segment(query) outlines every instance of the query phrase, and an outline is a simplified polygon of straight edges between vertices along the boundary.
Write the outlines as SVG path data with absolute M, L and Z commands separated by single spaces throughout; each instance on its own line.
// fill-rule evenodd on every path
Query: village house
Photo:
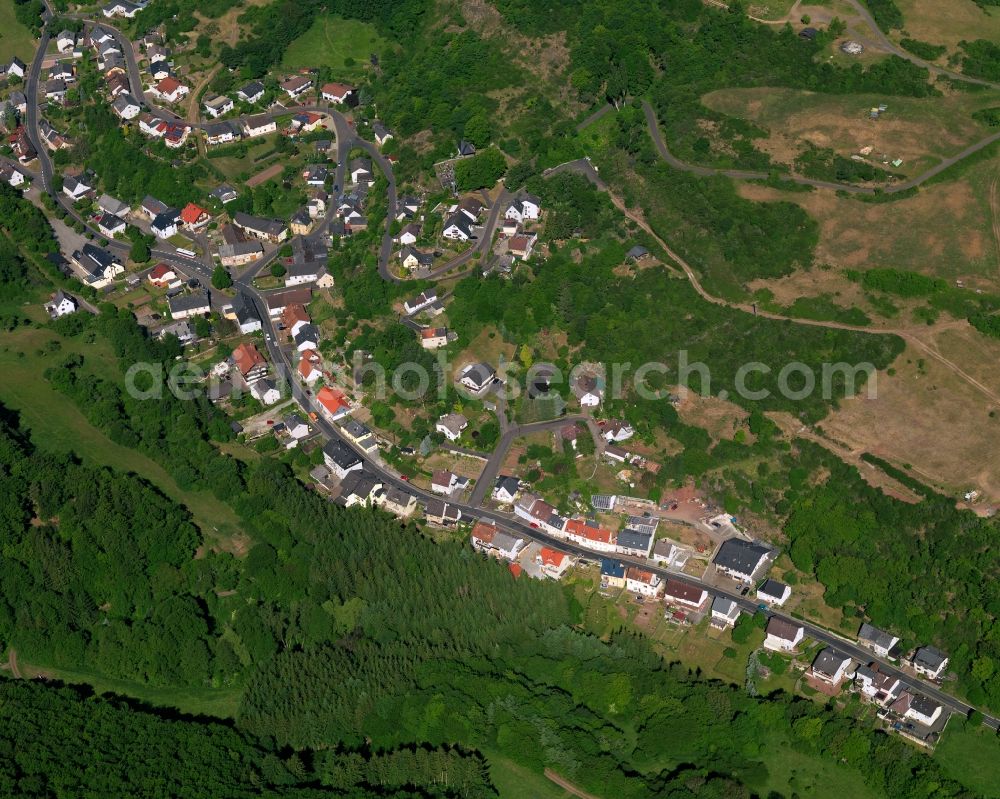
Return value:
M 619 420 L 602 420 L 597 423 L 602 436 L 608 443 L 619 443 L 628 439 L 634 435 L 634 430 L 631 425 L 626 422 Z
M 804 638 L 804 627 L 794 623 L 775 616 L 770 618 L 765 629 L 764 647 L 776 651 L 793 651 Z
M 445 222 L 442 232 L 442 236 L 448 239 L 460 241 L 468 241 L 473 237 L 472 226 L 473 222 L 466 216 L 459 213 L 454 213 Z
M 168 103 L 175 103 L 179 101 L 189 94 L 190 88 L 172 77 L 166 77 L 150 89 L 151 93 Z
M 274 120 L 265 115 L 246 117 L 243 123 L 243 131 L 248 138 L 253 138 L 277 132 L 277 126 Z
M 98 247 L 90 243 L 85 243 L 81 250 L 75 251 L 69 259 L 86 274 L 84 282 L 96 289 L 101 289 L 107 286 L 118 276 L 124 273 L 124 265 L 109 251 Z
M 504 218 L 521 223 L 532 220 L 538 220 L 540 211 L 540 199 L 532 195 L 525 195 L 520 198 L 514 200 L 506 210 Z
M 147 195 L 140 204 L 140 212 L 150 220 L 162 213 L 168 211 L 168 206 L 161 201 L 150 195 Z
M 287 305 L 294 304 L 308 306 L 312 300 L 312 290 L 308 287 L 298 287 L 267 294 L 264 298 L 271 318 L 279 318 Z
M 425 518 L 428 523 L 443 527 L 449 527 L 453 526 L 460 520 L 462 515 L 460 509 L 441 500 L 437 499 L 427 499 L 425 506 Z
M 292 338 L 298 352 L 306 350 L 314 350 L 318 349 L 320 338 L 320 333 L 318 327 L 311 323 L 307 323 L 298 327 Z
M 428 307 L 437 301 L 437 292 L 433 289 L 428 289 L 415 297 L 404 301 L 404 310 L 407 315 L 411 315 L 419 311 Z
M 345 507 L 370 507 L 374 505 L 377 495 L 381 492 L 383 485 L 382 481 L 372 473 L 361 470 L 351 470 L 342 480 L 339 493 L 335 501 Z
M 289 226 L 293 236 L 306 236 L 311 230 L 313 221 L 307 209 L 303 207 L 291 215 L 289 222 Z
M 602 527 L 595 522 L 588 520 L 576 518 L 566 520 L 563 530 L 564 537 L 590 549 L 605 552 L 616 552 L 616 537 L 614 531 Z
M 401 518 L 406 518 L 412 515 L 416 509 L 417 503 L 414 495 L 395 486 L 388 486 L 376 494 L 374 501 L 377 506 L 390 513 Z
M 644 557 L 648 557 L 652 548 L 654 536 L 651 532 L 625 528 L 617 533 L 616 544 L 616 551 L 622 554 Z
M 437 420 L 435 428 L 436 432 L 443 434 L 448 441 L 454 442 L 459 440 L 463 431 L 468 427 L 468 420 L 464 415 L 456 413 L 450 413 L 442 416 Z
M 354 88 L 342 83 L 331 82 L 324 84 L 321 88 L 321 97 L 328 102 L 339 104 L 344 104 L 350 99 L 354 92 Z
M 129 205 L 107 194 L 102 194 L 97 201 L 97 206 L 102 212 L 112 214 L 124 218 L 130 211 Z
M 432 475 L 431 485 L 431 489 L 434 493 L 446 495 L 451 495 L 465 488 L 468 484 L 468 480 L 453 473 L 447 470 L 435 470 Z
M 57 35 L 55 39 L 58 52 L 63 53 L 72 52 L 76 46 L 77 38 L 76 34 L 67 30 L 64 30 Z
M 645 597 L 656 597 L 663 593 L 664 588 L 660 577 L 655 573 L 633 566 L 626 569 L 626 590 Z
M 262 321 L 254 303 L 247 294 L 241 291 L 236 294 L 231 304 L 230 312 L 239 326 L 240 332 L 245 335 L 262 330 Z
M 884 657 L 889 657 L 891 651 L 899 641 L 899 637 L 887 632 L 881 630 L 865 622 L 861 626 L 858 633 L 858 643 L 870 649 L 879 656 Z
M 664 583 L 664 594 L 666 602 L 682 606 L 686 609 L 700 610 L 704 609 L 708 602 L 709 596 L 707 591 L 701 587 L 682 582 L 669 577 Z
M 325 444 L 323 448 L 324 461 L 329 468 L 341 479 L 346 476 L 348 472 L 361 470 L 363 465 L 359 456 L 341 440 L 333 439 Z
M 288 232 L 284 222 L 279 220 L 256 217 L 242 212 L 236 212 L 233 216 L 233 224 L 247 235 L 261 240 L 275 243 L 286 240 Z
M 16 167 L 12 163 L 0 163 L 0 180 L 2 180 L 13 188 L 19 188 L 25 185 L 26 179 L 23 173 Z
M 74 313 L 78 310 L 78 303 L 75 298 L 60 289 L 52 295 L 51 299 L 45 306 L 46 310 L 52 318 L 59 318 Z
M 85 174 L 77 176 L 69 175 L 64 175 L 62 189 L 64 194 L 74 203 L 91 193 L 94 189 L 92 179 Z
M 722 629 L 734 626 L 739 617 L 740 613 L 739 606 L 734 600 L 720 596 L 716 596 L 713 600 L 711 610 L 711 625 L 717 628 Z
M 187 229 L 196 230 L 206 225 L 210 221 L 211 217 L 208 211 L 193 203 L 188 203 L 180 213 L 181 220 Z
M 371 183 L 373 179 L 372 163 L 370 159 L 359 157 L 350 161 L 348 165 L 348 170 L 351 176 L 352 183 L 357 184 L 366 183 Z
M 122 92 L 116 97 L 112 103 L 112 109 L 122 120 L 129 121 L 138 116 L 141 111 L 141 107 L 138 101 L 127 92 Z
M 236 200 L 239 196 L 236 190 L 229 184 L 223 183 L 218 186 L 211 192 L 209 196 L 217 200 L 223 205 Z
M 734 579 L 751 585 L 774 558 L 774 553 L 771 549 L 763 545 L 738 538 L 730 538 L 721 545 L 713 560 L 717 572 L 725 574 Z
M 285 278 L 285 286 L 288 287 L 317 282 L 324 267 L 323 263 L 319 261 L 311 261 L 307 262 L 294 262 L 287 267 Z
M 851 661 L 850 657 L 830 647 L 826 647 L 818 653 L 811 665 L 810 674 L 816 679 L 834 686 L 838 686 L 845 676 Z
M 150 61 L 149 72 L 154 81 L 159 82 L 167 78 L 172 76 L 173 73 L 168 61 L 164 59 L 159 59 Z
M 481 520 L 476 522 L 472 530 L 471 539 L 473 547 L 478 551 L 509 561 L 514 561 L 524 547 L 525 542 L 521 539 L 500 530 L 493 524 Z
M 22 126 L 18 126 L 13 133 L 7 138 L 14 154 L 21 164 L 27 164 L 37 157 L 37 153 L 31 143 L 26 131 Z
M 255 104 L 264 96 L 265 87 L 263 83 L 259 81 L 252 81 L 239 89 L 236 93 L 238 99 L 242 102 L 249 104 Z
M 910 664 L 918 674 L 933 680 L 939 679 L 947 667 L 949 659 L 945 653 L 932 646 L 921 646 L 915 652 Z
M 301 75 L 297 75 L 281 83 L 280 87 L 290 98 L 295 99 L 311 89 L 313 85 L 312 79 Z
M 393 138 L 393 134 L 378 120 L 374 120 L 372 124 L 372 130 L 376 144 L 380 147 Z
M 899 678 L 882 671 L 878 663 L 874 663 L 867 665 L 859 665 L 852 674 L 847 675 L 853 678 L 855 685 L 866 698 L 884 707 L 890 704 L 897 695 L 901 687 Z
M 223 121 L 215 123 L 208 123 L 203 126 L 203 130 L 205 135 L 206 144 L 213 146 L 227 143 L 239 140 L 241 136 L 240 130 L 236 123 L 231 121 Z
M 231 357 L 233 363 L 246 383 L 252 383 L 264 377 L 268 369 L 266 361 L 253 343 L 243 342 L 233 350 Z
M 160 262 L 150 270 L 147 276 L 149 283 L 158 288 L 175 288 L 180 286 L 182 282 L 179 278 L 174 268 L 165 263 Z
M 250 241 L 239 241 L 232 243 L 227 243 L 220 245 L 218 253 L 221 264 L 225 267 L 241 266 L 254 261 L 263 256 L 263 247 L 259 241 L 252 240 Z
M 209 291 L 203 290 L 168 298 L 168 302 L 171 318 L 175 320 L 189 318 L 210 313 L 211 308 Z
M 405 246 L 414 244 L 419 238 L 422 229 L 420 223 L 409 223 L 402 228 L 395 238 L 395 241 L 399 244 Z
M 667 539 L 659 539 L 655 544 L 651 556 L 654 562 L 658 564 L 668 564 L 679 554 L 680 550 L 674 543 Z
M 519 480 L 515 477 L 507 475 L 500 475 L 497 479 L 495 486 L 492 493 L 493 499 L 502 504 L 512 504 L 518 495 L 520 490 Z
M 626 567 L 624 563 L 615 559 L 602 558 L 601 563 L 601 587 L 605 589 L 615 589 L 624 588 L 626 584 Z
M 909 704 L 909 706 L 903 714 L 905 718 L 915 721 L 926 726 L 931 726 L 937 721 L 943 711 L 941 704 L 923 695 L 914 695 Z
M 537 564 L 539 565 L 541 573 L 545 576 L 557 580 L 562 578 L 571 565 L 571 559 L 567 554 L 543 546 L 536 557 Z
M 312 385 L 322 377 L 322 372 L 319 367 L 321 359 L 318 353 L 313 350 L 305 350 L 301 352 L 299 363 L 298 362 L 297 371 L 302 380 L 308 385 Z
M 791 595 L 791 589 L 788 585 L 772 579 L 766 579 L 757 590 L 756 595 L 757 599 L 767 604 L 780 607 L 785 604 Z
M 420 331 L 420 344 L 425 349 L 437 349 L 447 345 L 449 338 L 448 328 L 444 327 L 436 328 L 425 328 Z
M 429 268 L 433 265 L 434 257 L 432 253 L 426 253 L 408 245 L 403 247 L 400 253 L 400 257 L 403 267 L 412 271 L 418 268 Z
M 332 421 L 342 418 L 350 413 L 351 409 L 351 405 L 345 394 L 341 391 L 324 385 L 316 394 L 316 399 L 324 415 Z
M 477 396 L 482 394 L 497 381 L 496 371 L 489 365 L 484 363 L 476 363 L 465 366 L 460 374 L 460 384 L 472 393 Z
M 531 527 L 542 530 L 553 535 L 565 537 L 564 528 L 567 520 L 558 514 L 554 507 L 534 494 L 527 493 L 521 495 L 514 504 L 514 514 L 519 517 L 525 519 Z
M 102 235 L 108 238 L 113 238 L 118 235 L 124 233 L 126 229 L 126 224 L 124 220 L 114 214 L 108 213 L 102 213 L 98 219 L 97 226 Z
M 45 96 L 48 101 L 60 105 L 64 105 L 66 101 L 67 91 L 67 85 L 64 80 L 54 79 L 45 82 Z
M 283 421 L 286 431 L 291 438 L 299 441 L 308 437 L 310 432 L 309 427 L 305 420 L 298 413 L 292 413 L 284 417 Z
M 158 238 L 163 239 L 170 238 L 178 233 L 178 223 L 180 219 L 180 213 L 175 209 L 170 208 L 158 214 L 151 220 L 150 227 L 151 232 Z
M 303 305 L 298 303 L 292 303 L 285 306 L 280 315 L 281 325 L 288 334 L 293 337 L 305 325 L 311 323 L 311 319 Z
M 273 381 L 267 378 L 262 378 L 250 384 L 250 391 L 251 395 L 265 406 L 269 406 L 277 403 L 281 398 L 280 392 Z
M 216 118 L 234 109 L 234 103 L 232 99 L 226 96 L 211 94 L 205 96 L 203 103 L 203 107 L 206 113 L 212 118 Z

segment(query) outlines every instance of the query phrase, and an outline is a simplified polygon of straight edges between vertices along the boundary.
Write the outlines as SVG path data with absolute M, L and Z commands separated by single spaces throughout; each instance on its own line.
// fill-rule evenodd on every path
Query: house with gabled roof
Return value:
M 264 377 L 268 371 L 267 362 L 252 342 L 243 342 L 234 349 L 231 356 L 233 362 L 246 383 L 251 383 Z
M 297 368 L 298 374 L 307 385 L 312 385 L 323 376 L 319 366 L 321 359 L 318 353 L 314 350 L 305 350 L 301 352 Z
M 723 629 L 734 626 L 740 615 L 740 610 L 738 604 L 733 600 L 726 597 L 716 596 L 713 600 L 712 604 L 711 615 L 712 616 L 711 625 L 718 628 Z
M 770 605 L 781 607 L 790 597 L 792 592 L 789 586 L 776 580 L 770 579 L 766 579 L 758 588 L 756 594 L 757 599 Z
M 817 654 L 811 665 L 810 674 L 816 679 L 834 686 L 839 685 L 845 676 L 851 663 L 851 658 L 843 653 L 838 651 L 832 647 L 826 647 Z
M 280 83 L 280 87 L 290 98 L 295 99 L 313 87 L 313 81 L 310 77 L 298 75 Z
M 570 557 L 565 553 L 550 548 L 542 547 L 536 557 L 537 564 L 539 565 L 541 573 L 545 576 L 554 579 L 561 579 L 572 564 Z
M 804 638 L 804 626 L 776 616 L 772 616 L 769 620 L 765 629 L 764 647 L 776 651 L 793 651 Z
M 345 394 L 341 391 L 328 386 L 325 386 L 316 393 L 316 399 L 323 413 L 332 420 L 337 420 L 349 414 L 351 410 L 350 402 Z
M 706 607 L 709 597 L 708 592 L 703 588 L 669 577 L 664 583 L 664 597 L 667 602 L 682 606 L 686 609 L 700 610 Z
M 654 572 L 634 566 L 629 566 L 626 571 L 626 590 L 645 597 L 657 597 L 663 593 L 664 587 L 661 578 Z
M 734 579 L 748 584 L 753 583 L 773 559 L 775 553 L 770 548 L 758 543 L 738 538 L 730 538 L 722 543 L 713 560 L 717 572 L 725 574 Z
M 362 460 L 352 449 L 339 439 L 332 439 L 323 446 L 324 461 L 329 469 L 342 479 L 351 471 L 360 471 L 363 467 Z
M 324 84 L 321 88 L 321 97 L 328 102 L 339 104 L 344 104 L 350 99 L 354 92 L 354 88 L 346 84 L 334 82 Z
M 899 641 L 899 637 L 879 629 L 866 622 L 861 625 L 858 634 L 858 643 L 870 649 L 878 655 L 882 657 L 888 657 L 895 646 Z
M 933 646 L 920 646 L 915 652 L 911 660 L 911 665 L 917 673 L 934 680 L 939 679 L 945 671 L 949 661 L 948 655 Z

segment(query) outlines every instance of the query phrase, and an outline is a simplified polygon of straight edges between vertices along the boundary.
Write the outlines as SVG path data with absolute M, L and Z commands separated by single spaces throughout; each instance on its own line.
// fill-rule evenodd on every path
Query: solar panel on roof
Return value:
M 597 510 L 604 510 L 611 511 L 616 503 L 617 497 L 616 495 L 592 495 L 591 500 L 592 507 Z
M 650 534 L 654 533 L 658 525 L 659 520 L 657 517 L 639 516 L 630 516 L 626 526 L 633 529 Z

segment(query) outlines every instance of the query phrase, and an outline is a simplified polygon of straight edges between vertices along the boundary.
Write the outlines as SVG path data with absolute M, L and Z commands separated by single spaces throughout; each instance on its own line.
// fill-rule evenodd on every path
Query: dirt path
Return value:
M 246 181 L 246 186 L 252 188 L 257 186 L 276 176 L 280 175 L 284 167 L 279 163 L 266 168 L 253 176 Z
M 990 188 L 990 203 L 992 227 L 996 249 L 997 249 L 998 269 L 1000 269 L 1000 202 L 998 202 L 998 182 L 1000 182 L 1000 174 L 991 181 Z
M 194 120 L 199 118 L 198 110 L 199 108 L 199 103 L 198 99 L 201 93 L 204 89 L 217 73 L 221 67 L 221 64 L 216 64 L 208 73 L 198 85 L 193 88 L 189 96 L 186 114 L 187 119 Z
M 17 679 L 21 679 L 22 675 L 19 669 L 17 661 L 17 654 L 15 649 L 11 648 L 9 651 L 8 660 L 8 667 L 12 675 Z
M 544 771 L 545 777 L 568 792 L 582 799 L 602 799 L 595 795 L 584 791 L 551 769 L 547 768 Z

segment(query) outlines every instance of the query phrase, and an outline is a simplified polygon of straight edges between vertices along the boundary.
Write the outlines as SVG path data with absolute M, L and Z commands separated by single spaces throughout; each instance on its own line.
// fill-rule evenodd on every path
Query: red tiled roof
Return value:
M 242 375 L 246 375 L 256 366 L 266 363 L 264 358 L 252 343 L 242 343 L 232 353 L 233 360 Z
M 281 316 L 282 323 L 285 327 L 290 329 L 299 321 L 310 323 L 310 318 L 304 306 L 300 303 L 292 303 L 284 307 Z
M 155 90 L 158 93 L 166 95 L 173 94 L 181 85 L 179 81 L 172 77 L 167 77 L 162 80 L 156 85 Z
M 486 543 L 492 543 L 493 538 L 497 531 L 495 526 L 482 521 L 477 521 L 472 530 L 471 534 L 473 538 Z
M 564 553 L 548 548 L 543 547 L 540 551 L 540 555 L 543 565 L 547 566 L 560 567 L 567 557 Z
M 207 213 L 205 210 L 193 203 L 188 203 L 181 212 L 181 219 L 187 224 L 194 224 L 198 222 L 201 217 Z
M 569 519 L 566 523 L 565 528 L 566 532 L 575 535 L 582 537 L 590 541 L 605 543 L 612 543 L 615 539 L 614 532 L 604 528 L 591 526 L 585 520 L 579 519 Z
M 513 576 L 517 578 L 521 575 L 522 571 L 522 567 L 517 563 L 510 563 L 508 568 Z
M 354 91 L 353 87 L 347 85 L 342 83 L 332 82 L 323 85 L 321 91 L 325 94 L 331 94 L 337 96 L 343 96 Z
M 635 567 L 629 567 L 626 572 L 626 578 L 634 581 L 641 582 L 645 584 L 652 584 L 656 576 L 651 572 Z
M 335 415 L 342 409 L 350 407 L 349 402 L 343 392 L 325 386 L 316 394 L 316 399 L 326 410 Z
M 314 352 L 311 350 L 307 350 L 303 352 L 297 368 L 300 375 L 304 378 L 308 378 L 316 369 L 312 358 L 308 357 L 308 354 Z
M 164 279 L 168 275 L 176 275 L 175 270 L 165 263 L 161 262 L 154 267 L 149 273 L 148 278 L 152 281 L 159 281 Z

